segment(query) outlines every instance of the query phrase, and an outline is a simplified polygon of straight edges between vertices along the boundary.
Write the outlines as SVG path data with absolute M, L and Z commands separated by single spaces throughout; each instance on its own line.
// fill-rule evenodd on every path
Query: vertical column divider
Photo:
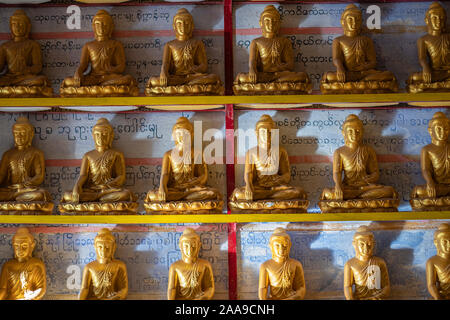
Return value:
M 233 69 L 233 17 L 232 0 L 224 0 L 224 48 L 225 62 L 224 60 L 225 68 L 225 95 L 233 95 L 232 86 L 234 78 Z
M 227 200 L 230 196 L 235 188 L 235 165 L 234 130 L 234 106 L 230 104 L 225 105 L 226 135 L 226 166 L 227 188 Z M 237 223 L 228 223 L 228 284 L 229 300 L 237 300 L 237 253 L 236 249 L 237 247 L 237 236 L 236 231 L 237 227 Z M 227 214 L 231 213 L 227 203 Z

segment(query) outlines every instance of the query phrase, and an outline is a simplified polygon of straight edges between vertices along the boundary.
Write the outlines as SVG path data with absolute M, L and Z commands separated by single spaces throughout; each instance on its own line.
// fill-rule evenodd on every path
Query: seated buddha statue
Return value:
M 14 252 L 14 258 L 5 262 L 2 268 L 0 278 L 0 300 L 38 300 L 42 299 L 46 292 L 46 270 L 43 261 L 32 256 L 33 251 L 36 243 L 34 238 L 27 228 L 19 228 L 12 239 L 12 244 Z
M 333 159 L 333 180 L 335 184 L 335 188 L 327 188 L 323 190 L 320 200 L 318 204 L 323 213 L 332 212 L 357 212 L 396 211 L 399 204 L 399 200 L 397 192 L 390 186 L 385 186 L 377 183 L 379 178 L 379 171 L 378 164 L 375 152 L 373 148 L 362 143 L 363 135 L 363 122 L 355 115 L 351 114 L 346 119 L 343 125 L 342 133 L 344 137 L 345 145 L 339 148 L 334 152 Z
M 128 294 L 128 282 L 127 269 L 125 263 L 114 258 L 114 254 L 116 249 L 116 239 L 108 228 L 104 228 L 99 231 L 94 240 L 94 245 L 96 253 L 96 260 L 89 263 L 84 267 L 80 292 L 79 295 L 79 300 L 125 300 Z
M 137 96 L 139 93 L 136 80 L 130 75 L 124 73 L 126 62 L 124 48 L 121 42 L 111 39 L 114 27 L 113 19 L 106 10 L 99 10 L 94 17 L 92 22 L 92 26 L 96 40 L 87 43 L 83 46 L 81 56 L 80 63 L 73 77 L 65 78 L 61 86 L 60 91 L 61 96 L 66 97 L 74 96 L 81 97 L 90 96 L 94 97 L 105 96 Z
M 44 213 L 51 214 L 54 206 L 50 194 L 39 186 L 44 182 L 45 174 L 45 166 L 44 155 L 42 151 L 32 146 L 32 141 L 35 133 L 34 128 L 26 117 L 19 117 L 12 128 L 15 147 L 5 152 L 2 157 L 0 165 L 0 213 L 6 214 L 10 214 L 14 213 L 19 214 L 37 214 Z
M 272 130 L 278 130 L 276 124 L 269 115 L 262 115 L 258 121 L 255 128 L 257 140 L 257 146 L 247 151 L 245 159 L 245 167 L 244 176 L 245 186 L 236 188 L 230 197 L 229 206 L 233 212 L 240 213 L 272 213 L 280 211 L 284 213 L 306 212 L 309 203 L 306 192 L 300 187 L 290 186 L 289 184 L 291 176 L 289 158 L 287 152 L 283 147 L 279 146 L 279 141 L 272 141 Z
M 417 41 L 418 55 L 419 62 L 422 68 L 422 72 L 417 72 L 412 74 L 407 81 L 407 91 L 412 93 L 427 92 L 444 92 L 450 90 L 450 34 L 445 32 L 446 20 L 447 18 L 445 9 L 437 2 L 433 2 L 429 7 L 425 15 L 425 22 L 427 26 L 427 34 L 423 36 Z
M 65 192 L 59 206 L 59 211 L 63 213 L 106 214 L 132 214 L 137 212 L 138 204 L 136 201 L 136 196 L 129 190 L 123 188 L 126 178 L 125 161 L 123 153 L 112 148 L 112 144 L 114 137 L 114 129 L 106 118 L 100 118 L 92 129 L 92 133 L 95 144 L 95 149 L 88 152 L 83 156 L 80 171 L 80 175 L 72 191 Z
M 177 39 L 167 42 L 164 47 L 162 65 L 160 75 L 149 79 L 145 92 L 147 96 L 178 95 L 223 95 L 224 88 L 218 75 L 214 74 L 208 73 L 208 62 L 204 45 L 202 41 L 192 38 L 192 33 L 194 29 L 194 22 L 191 14 L 183 8 L 178 10 L 173 19 L 173 28 Z
M 0 75 L 0 98 L 13 97 L 51 97 L 54 93 L 46 76 L 40 74 L 42 70 L 42 58 L 40 45 L 37 41 L 29 39 L 29 35 L 31 28 L 31 24 L 30 20 L 23 10 L 18 9 L 10 18 L 10 27 L 12 39 L 0 45 Z
M 183 232 L 179 239 L 179 245 L 182 259 L 176 261 L 170 265 L 168 279 L 168 287 L 167 292 L 168 300 L 210 300 L 214 297 L 215 289 L 214 278 L 211 264 L 209 261 L 199 258 L 199 254 L 201 246 L 200 236 L 191 228 L 186 228 Z
M 450 224 L 446 223 L 442 223 L 434 234 L 434 245 L 436 246 L 437 254 L 427 260 L 426 267 L 427 287 L 430 294 L 435 300 L 450 300 Z
M 344 293 L 347 300 L 381 300 L 387 298 L 390 293 L 390 284 L 388 270 L 384 259 L 374 256 L 373 252 L 375 244 L 374 236 L 367 226 L 360 226 L 354 234 L 352 243 L 355 251 L 355 257 L 347 261 L 344 267 Z
M 302 264 L 298 261 L 289 257 L 289 254 L 292 243 L 289 236 L 283 228 L 276 228 L 269 240 L 269 244 L 272 254 L 272 259 L 266 261 L 261 265 L 259 273 L 259 287 L 258 294 L 260 300 L 300 300 L 304 298 L 306 292 L 305 285 L 304 274 Z
M 428 131 L 431 137 L 431 143 L 422 148 L 421 153 L 421 172 L 427 184 L 415 186 L 411 193 L 410 203 L 413 210 L 418 211 L 438 211 L 450 209 L 450 145 L 448 141 L 450 130 L 450 120 L 441 112 L 436 112 L 428 125 Z
M 397 81 L 393 73 L 389 71 L 381 71 L 376 69 L 376 54 L 372 40 L 368 36 L 361 35 L 362 13 L 354 4 L 350 4 L 345 9 L 341 17 L 341 24 L 344 30 L 344 35 L 334 38 L 332 45 L 332 55 L 333 63 L 336 68 L 336 72 L 327 72 L 322 76 L 320 89 L 323 94 L 369 93 L 379 93 L 396 92 L 398 89 Z
M 263 36 L 252 40 L 249 49 L 249 73 L 239 73 L 234 82 L 233 90 L 236 95 L 253 95 L 284 94 L 299 94 L 310 93 L 312 89 L 312 85 L 307 72 L 294 72 L 294 61 L 292 44 L 288 38 L 279 35 L 279 31 L 281 24 L 280 14 L 273 5 L 268 5 L 261 14 L 259 22 Z
M 218 190 L 207 186 L 208 169 L 202 155 L 195 159 L 194 146 L 193 140 L 194 136 L 194 129 L 192 123 L 185 117 L 180 117 L 172 128 L 172 137 L 175 142 L 175 148 L 166 152 L 163 157 L 159 189 L 149 191 L 145 200 L 144 206 L 148 213 L 177 213 L 181 214 L 198 213 L 221 213 L 223 204 L 222 196 Z

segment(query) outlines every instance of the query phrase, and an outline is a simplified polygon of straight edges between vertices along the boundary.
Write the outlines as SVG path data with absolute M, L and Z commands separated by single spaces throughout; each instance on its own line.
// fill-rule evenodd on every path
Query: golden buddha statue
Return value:
M 207 165 L 202 157 L 201 162 L 194 158 L 194 129 L 192 123 L 185 117 L 180 117 L 172 128 L 172 136 L 175 143 L 175 148 L 166 152 L 163 157 L 160 182 L 160 186 L 158 190 L 152 190 L 148 192 L 144 205 L 148 213 L 175 213 L 179 214 L 212 213 L 222 213 L 223 202 L 221 193 L 216 189 L 206 186 L 208 174 Z
M 112 148 L 112 144 L 114 136 L 114 129 L 106 118 L 100 118 L 92 129 L 92 133 L 95 144 L 95 149 L 88 152 L 84 155 L 81 164 L 80 175 L 72 191 L 65 192 L 59 206 L 59 211 L 63 213 L 94 214 L 136 214 L 138 207 L 137 198 L 132 192 L 122 187 L 126 180 L 125 161 L 123 153 Z
M 373 252 L 375 244 L 374 236 L 367 226 L 360 226 L 354 234 L 352 243 L 355 250 L 355 257 L 347 261 L 344 267 L 344 293 L 347 300 L 381 300 L 387 298 L 390 293 L 390 284 L 387 266 L 383 258 L 373 256 Z
M 450 120 L 441 112 L 436 112 L 428 125 L 428 131 L 431 137 L 432 142 L 421 149 L 421 166 L 422 174 L 426 182 L 426 185 L 415 186 L 411 193 L 411 197 L 410 202 L 411 206 L 414 211 L 443 211 L 450 209 L 450 145 L 448 141 L 450 130 Z
M 399 198 L 397 193 L 392 186 L 385 186 L 377 183 L 379 176 L 378 164 L 375 152 L 373 148 L 362 143 L 363 135 L 363 122 L 355 115 L 351 114 L 346 119 L 343 125 L 342 133 L 345 141 L 345 146 L 340 147 L 334 152 L 333 159 L 333 179 L 335 184 L 335 188 L 327 188 L 323 190 L 320 200 L 318 204 L 323 213 L 338 212 L 375 212 L 380 211 L 385 212 L 392 211 L 396 211 L 399 204 Z
M 426 274 L 428 291 L 435 300 L 450 300 L 450 224 L 446 223 L 442 223 L 434 234 L 434 244 L 437 250 L 437 255 L 434 256 L 428 259 L 426 265 Z
M 79 295 L 79 300 L 125 300 L 128 294 L 128 282 L 127 269 L 125 263 L 114 258 L 114 254 L 116 249 L 116 240 L 108 228 L 102 228 L 94 239 L 94 243 L 97 259 L 87 264 L 83 271 L 81 289 Z
M 411 93 L 428 92 L 444 92 L 450 90 L 450 34 L 445 32 L 446 20 L 447 18 L 445 9 L 437 2 L 433 2 L 429 7 L 425 15 L 425 22 L 427 26 L 427 35 L 421 37 L 417 42 L 419 62 L 422 68 L 422 72 L 417 72 L 412 74 L 407 81 L 407 91 Z
M 261 15 L 259 22 L 263 36 L 252 40 L 249 50 L 249 73 L 239 73 L 234 82 L 233 90 L 236 95 L 300 94 L 311 93 L 312 89 L 312 84 L 307 73 L 294 71 L 294 61 L 292 45 L 290 41 L 286 37 L 278 35 L 281 24 L 280 14 L 273 5 L 267 5 Z
M 160 76 L 152 77 L 148 81 L 145 92 L 149 96 L 180 95 L 223 95 L 224 88 L 218 75 L 207 73 L 208 69 L 208 63 L 204 44 L 201 40 L 193 39 L 192 34 L 194 27 L 193 16 L 184 8 L 180 8 L 173 18 L 173 28 L 177 38 L 165 44 L 163 54 L 163 58 Z
M 113 19 L 106 10 L 99 10 L 93 19 L 92 26 L 96 40 L 87 43 L 83 46 L 82 50 L 80 63 L 73 77 L 66 78 L 61 85 L 60 92 L 61 96 L 66 97 L 74 96 L 79 97 L 92 96 L 90 97 L 111 96 L 137 96 L 139 92 L 136 81 L 131 75 L 123 74 L 126 66 L 125 52 L 122 43 L 111 38 L 114 27 Z M 89 68 L 90 64 L 90 70 L 89 74 L 84 74 Z
M 289 257 L 290 248 L 292 244 L 289 236 L 283 228 L 276 228 L 269 240 L 269 244 L 272 254 L 272 259 L 266 261 L 261 265 L 259 273 L 259 287 L 258 294 L 260 300 L 300 300 L 304 298 L 306 292 L 303 268 L 300 262 Z
M 38 300 L 42 299 L 46 292 L 46 271 L 43 261 L 31 256 L 35 247 L 35 243 L 34 238 L 27 228 L 19 228 L 12 239 L 12 244 L 14 252 L 14 258 L 4 263 L 0 277 L 0 300 Z
M 201 245 L 200 237 L 192 228 L 186 228 L 183 232 L 179 239 L 179 243 L 182 259 L 172 263 L 169 270 L 167 295 L 169 300 L 210 300 L 213 298 L 215 291 L 214 278 L 210 261 L 198 258 Z
M 269 115 L 263 115 L 256 124 L 257 146 L 247 151 L 245 161 L 245 170 L 244 174 L 245 186 L 236 188 L 233 192 L 230 198 L 229 205 L 232 211 L 238 213 L 273 213 L 277 212 L 288 213 L 293 213 L 306 212 L 309 203 L 306 192 L 302 188 L 289 185 L 291 176 L 289 158 L 286 150 L 280 146 L 278 141 L 272 141 L 272 130 L 278 130 L 276 124 Z
M 11 129 L 14 137 L 15 147 L 5 152 L 2 157 L 0 165 L 0 214 L 40 214 L 42 213 L 51 214 L 54 206 L 50 194 L 39 186 L 44 182 L 45 174 L 45 166 L 44 155 L 42 151 L 32 146 L 32 142 L 34 135 L 34 128 L 26 117 L 19 117 Z
M 341 24 L 344 30 L 344 35 L 338 37 L 333 40 L 332 47 L 332 53 L 333 63 L 336 68 L 336 72 L 327 72 L 323 75 L 320 88 L 322 93 L 327 94 L 369 93 L 377 93 L 398 92 L 398 86 L 397 81 L 393 72 L 376 70 L 376 54 L 372 40 L 368 36 L 361 35 L 362 15 L 361 11 L 353 4 L 349 4 L 345 9 L 341 17 Z
M 10 27 L 12 39 L 4 43 L 0 47 L 0 73 L 6 69 L 6 73 L 0 76 L 0 98 L 15 97 L 52 97 L 53 91 L 46 76 L 40 74 L 42 70 L 42 58 L 40 45 L 37 41 L 29 39 L 29 35 L 31 28 L 31 21 L 24 11 L 19 9 L 10 17 Z

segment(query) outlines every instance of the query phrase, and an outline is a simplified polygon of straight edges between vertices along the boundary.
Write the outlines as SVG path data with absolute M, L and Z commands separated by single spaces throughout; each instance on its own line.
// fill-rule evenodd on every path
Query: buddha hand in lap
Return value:
M 279 12 L 271 4 L 264 9 L 259 21 L 263 36 L 252 40 L 249 50 L 249 73 L 239 73 L 235 80 L 233 89 L 235 94 L 263 94 L 294 93 L 298 94 L 310 92 L 312 87 L 309 77 L 305 72 L 295 72 L 292 44 L 286 37 L 279 36 L 279 31 L 281 23 Z
M 107 119 L 101 117 L 92 130 L 93 137 L 95 144 L 95 149 L 86 153 L 83 157 L 80 171 L 80 175 L 72 191 L 64 193 L 62 201 L 60 205 L 60 211 L 67 212 L 72 210 L 79 211 L 89 211 L 89 205 L 83 206 L 81 204 L 77 210 L 76 205 L 86 202 L 98 204 L 96 208 L 91 210 L 108 212 L 113 211 L 137 211 L 136 196 L 130 191 L 122 187 L 126 180 L 125 161 L 123 153 L 112 148 L 112 143 L 114 136 L 114 130 Z M 113 207 L 119 202 L 124 209 Z M 102 204 L 108 203 L 113 204 L 110 206 L 102 206 Z
M 168 279 L 168 287 L 167 292 L 168 300 L 210 300 L 214 297 L 215 289 L 214 278 L 211 264 L 209 261 L 199 258 L 201 246 L 200 236 L 191 228 L 186 228 L 183 232 L 179 239 L 179 246 L 181 253 L 182 259 L 176 261 L 170 265 Z
M 329 189 L 324 189 L 321 196 L 321 201 L 319 202 L 322 212 L 334 212 L 332 206 L 343 204 L 348 200 L 360 200 L 361 203 L 368 201 L 365 205 L 356 205 L 352 207 L 351 202 L 347 202 L 344 208 L 357 211 L 372 210 L 380 208 L 396 211 L 398 204 L 398 193 L 391 187 L 378 184 L 379 174 L 378 164 L 375 152 L 373 148 L 362 143 L 363 135 L 363 125 L 361 120 L 357 116 L 352 114 L 347 117 L 343 125 L 342 133 L 345 141 L 345 146 L 338 148 L 333 155 L 333 180 L 336 187 Z
M 0 97 L 28 97 L 49 96 L 53 96 L 53 91 L 46 76 L 40 74 L 42 70 L 42 58 L 40 45 L 37 41 L 29 39 L 29 35 L 31 28 L 31 24 L 30 20 L 23 10 L 18 10 L 10 17 L 10 28 L 13 39 L 4 43 L 0 47 L 0 73 L 6 69 L 6 73 L 0 76 Z
M 93 19 L 92 26 L 95 36 L 95 40 L 84 45 L 82 49 L 80 64 L 73 77 L 66 78 L 61 86 L 60 90 L 61 96 L 137 96 L 139 92 L 136 80 L 130 75 L 124 73 L 126 65 L 125 53 L 122 43 L 111 38 L 114 28 L 114 24 L 111 16 L 104 10 L 99 10 Z M 88 70 L 89 64 L 91 67 L 89 74 L 83 74 Z
M 344 267 L 344 293 L 347 300 L 379 300 L 387 298 L 390 293 L 390 284 L 388 270 L 384 259 L 374 256 L 373 252 L 375 244 L 374 236 L 367 226 L 360 226 L 354 234 L 352 243 L 355 250 L 355 257 L 347 261 Z
M 12 239 L 12 244 L 14 252 L 14 258 L 5 262 L 2 268 L 0 279 L 0 300 L 38 300 L 42 299 L 46 292 L 46 271 L 43 261 L 31 256 L 35 247 L 35 241 L 33 236 L 27 228 L 19 228 Z
M 427 35 L 423 36 L 417 41 L 418 55 L 419 62 L 422 67 L 422 72 L 413 73 L 409 78 L 407 82 L 407 90 L 412 93 L 427 92 L 449 91 L 450 89 L 450 34 L 445 32 L 445 27 L 447 18 L 445 9 L 437 2 L 433 2 L 428 9 L 425 16 L 425 20 L 427 27 Z
M 173 19 L 173 28 L 177 38 L 165 44 L 163 54 L 163 60 L 160 75 L 159 77 L 151 77 L 147 84 L 146 95 L 173 95 L 177 94 L 184 95 L 222 95 L 224 90 L 219 75 L 208 73 L 208 62 L 204 45 L 202 41 L 192 38 L 192 33 L 194 29 L 194 22 L 191 14 L 186 9 L 182 8 L 176 14 Z
M 323 76 L 321 82 L 321 89 L 322 93 L 369 93 L 396 92 L 398 89 L 397 81 L 393 73 L 389 71 L 381 71 L 376 69 L 376 54 L 372 40 L 366 36 L 361 35 L 362 15 L 361 11 L 355 5 L 351 4 L 346 7 L 341 17 L 341 24 L 344 30 L 344 35 L 338 37 L 333 40 L 332 47 L 332 51 L 333 63 L 336 68 L 336 72 L 326 72 Z
M 145 202 L 145 206 L 148 212 L 163 211 L 182 213 L 196 211 L 209 212 L 221 212 L 223 203 L 222 196 L 219 191 L 206 185 L 208 173 L 207 166 L 201 154 L 198 159 L 194 159 L 195 154 L 193 146 L 194 130 L 192 123 L 185 117 L 180 117 L 174 126 L 172 132 L 172 137 L 176 144 L 175 148 L 166 152 L 163 157 L 162 169 L 159 189 L 148 192 Z M 177 202 L 177 210 L 171 206 L 171 202 Z
M 300 300 L 304 298 L 306 292 L 304 274 L 302 264 L 298 261 L 289 257 L 289 254 L 292 243 L 289 236 L 283 228 L 277 228 L 270 237 L 269 244 L 272 254 L 272 259 L 266 261 L 261 265 L 259 273 L 259 286 L 258 295 L 260 300 Z
M 292 209 L 298 212 L 306 210 L 308 204 L 306 192 L 301 188 L 289 185 L 290 179 L 290 166 L 287 151 L 276 143 L 276 145 L 272 145 L 272 130 L 278 130 L 276 124 L 269 115 L 263 115 L 256 124 L 257 146 L 251 149 L 246 153 L 244 178 L 245 182 L 245 186 L 236 188 L 233 192 L 230 198 L 230 205 L 233 209 L 256 209 L 260 211 L 266 209 L 264 203 L 274 204 L 273 209 Z
M 426 267 L 427 286 L 430 294 L 435 300 L 450 300 L 450 225 L 447 223 L 442 223 L 434 234 L 434 244 L 437 250 L 437 254 L 427 260 Z
M 20 211 L 51 212 L 53 208 L 50 194 L 39 186 L 44 182 L 45 172 L 45 164 L 43 152 L 31 145 L 34 135 L 34 128 L 29 122 L 27 118 L 19 117 L 13 126 L 12 131 L 15 143 L 15 147 L 5 152 L 1 160 L 0 167 L 0 206 L 0 211 Z
M 450 120 L 441 112 L 436 112 L 429 123 L 428 128 L 432 143 L 422 148 L 421 155 L 421 166 L 422 174 L 426 182 L 425 185 L 416 186 L 411 193 L 411 205 L 414 210 L 441 210 L 450 208 L 450 145 L 448 141 L 450 130 Z

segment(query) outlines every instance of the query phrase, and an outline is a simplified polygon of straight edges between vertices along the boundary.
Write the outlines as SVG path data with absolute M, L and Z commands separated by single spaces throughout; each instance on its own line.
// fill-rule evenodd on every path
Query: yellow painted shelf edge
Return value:
M 191 109 L 195 109 L 195 105 L 216 104 L 255 104 L 288 103 L 292 104 L 305 103 L 314 103 L 318 104 L 325 103 L 383 103 L 402 102 L 406 103 L 411 102 L 429 102 L 450 101 L 450 93 L 422 93 L 418 94 L 400 93 L 391 93 L 387 94 L 359 94 L 337 95 L 323 95 L 319 94 L 307 95 L 277 95 L 255 96 L 185 96 L 163 97 L 109 97 L 87 98 L 63 98 L 59 97 L 47 98 L 0 98 L 0 107 L 33 107 L 88 106 L 143 106 L 182 105 L 192 105 Z
M 450 212 L 444 211 L 442 212 L 409 212 L 353 213 L 344 213 L 322 214 L 318 213 L 296 214 L 222 214 L 200 215 L 106 215 L 77 216 L 55 215 L 4 215 L 0 216 L 0 223 L 7 224 L 165 224 L 188 223 L 239 223 L 262 222 L 302 222 L 345 221 L 397 221 L 420 220 L 429 220 L 450 219 Z

